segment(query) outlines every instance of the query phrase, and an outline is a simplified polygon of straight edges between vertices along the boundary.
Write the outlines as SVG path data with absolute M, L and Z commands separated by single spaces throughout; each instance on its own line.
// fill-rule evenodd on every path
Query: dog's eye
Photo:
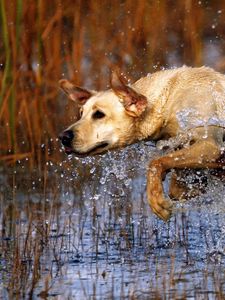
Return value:
M 81 118 L 83 113 L 83 108 L 80 108 L 79 112 L 80 116 Z
M 98 110 L 97 111 L 93 113 L 92 118 L 95 119 L 100 119 L 105 117 L 105 114 L 102 112 Z

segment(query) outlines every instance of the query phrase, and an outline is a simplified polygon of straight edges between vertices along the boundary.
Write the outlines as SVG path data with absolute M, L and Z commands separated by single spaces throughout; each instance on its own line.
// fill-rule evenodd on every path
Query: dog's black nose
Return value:
M 70 147 L 73 139 L 74 138 L 74 134 L 72 130 L 67 130 L 63 132 L 59 135 L 59 138 L 64 146 Z

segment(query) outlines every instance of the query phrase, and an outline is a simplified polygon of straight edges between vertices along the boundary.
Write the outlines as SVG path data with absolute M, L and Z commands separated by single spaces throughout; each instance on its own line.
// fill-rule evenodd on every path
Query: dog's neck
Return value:
M 157 111 L 157 108 L 153 107 L 149 105 L 142 117 L 136 121 L 135 127 L 136 127 L 135 133 L 137 140 L 151 139 L 152 140 L 158 139 L 158 135 L 161 130 L 163 126 L 163 120 L 162 111 Z
M 178 73 L 173 70 L 168 70 L 155 73 L 153 75 L 144 77 L 139 80 L 132 85 L 136 90 L 146 96 L 148 100 L 148 105 L 145 112 L 143 114 L 137 121 L 136 124 L 137 129 L 135 133 L 138 140 L 148 139 L 157 140 L 159 137 L 159 133 L 165 125 L 165 117 L 164 113 L 165 109 L 171 90 L 177 79 Z M 185 67 L 184 67 L 179 70 L 179 72 L 183 71 Z

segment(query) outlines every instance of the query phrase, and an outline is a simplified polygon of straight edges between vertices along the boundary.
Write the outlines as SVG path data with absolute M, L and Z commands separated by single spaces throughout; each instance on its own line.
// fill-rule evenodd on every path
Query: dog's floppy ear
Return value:
M 113 71 L 111 77 L 111 87 L 120 100 L 122 102 L 127 113 L 128 114 L 133 117 L 139 117 L 145 110 L 147 106 L 147 99 L 144 95 L 140 94 L 126 84 L 126 82 L 125 78 L 120 75 L 119 75 L 117 71 Z
M 76 86 L 67 80 L 66 79 L 62 79 L 59 81 L 59 85 L 62 90 L 67 94 L 70 99 L 76 102 L 80 105 L 84 105 L 88 99 L 92 96 L 92 94 L 91 92 L 87 90 Z

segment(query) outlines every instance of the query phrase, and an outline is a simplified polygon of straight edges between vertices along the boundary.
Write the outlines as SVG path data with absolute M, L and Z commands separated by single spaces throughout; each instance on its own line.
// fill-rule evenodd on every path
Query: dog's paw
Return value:
M 170 219 L 172 212 L 173 205 L 171 200 L 169 199 L 167 200 L 162 197 L 162 198 L 155 199 L 151 199 L 150 204 L 151 207 L 153 212 L 160 218 L 165 221 L 167 221 Z

